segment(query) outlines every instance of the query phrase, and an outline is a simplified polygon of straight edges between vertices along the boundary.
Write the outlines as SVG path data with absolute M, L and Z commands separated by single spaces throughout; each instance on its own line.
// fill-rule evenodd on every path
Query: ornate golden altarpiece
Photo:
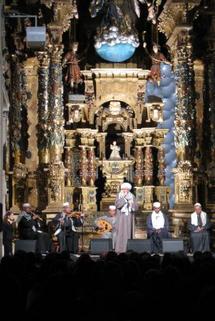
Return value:
M 64 201 L 74 202 L 75 196 L 85 212 L 96 212 L 99 205 L 104 210 L 113 201 L 120 184 L 125 179 L 133 183 L 139 205 L 142 210 L 150 210 L 154 199 L 159 200 L 168 208 L 169 189 L 164 183 L 164 150 L 162 145 L 167 131 L 156 127 L 163 118 L 163 103 L 144 104 L 145 89 L 148 70 L 143 70 L 131 65 L 115 64 L 113 69 L 102 66 L 97 68 L 83 71 L 85 90 L 83 97 L 70 96 L 66 107 L 63 101 L 62 62 L 63 49 L 62 34 L 70 27 L 70 20 L 77 12 L 73 4 L 66 0 L 55 2 L 55 18 L 48 26 L 50 41 L 44 51 L 37 52 L 34 58 L 29 58 L 21 62 L 15 54 L 11 59 L 11 67 L 12 73 L 10 95 L 11 108 L 10 115 L 10 147 L 11 153 L 7 155 L 7 174 L 11 176 L 11 208 L 18 212 L 22 203 L 26 201 L 50 214 L 59 211 Z M 214 202 L 210 200 L 209 191 L 214 191 L 214 146 L 211 150 L 206 172 L 202 175 L 199 171 L 202 160 L 196 156 L 194 151 L 203 149 L 203 97 L 201 93 L 204 85 L 204 63 L 199 60 L 192 61 L 192 44 L 190 33 L 192 26 L 187 22 L 185 13 L 199 4 L 199 0 L 189 1 L 188 7 L 183 0 L 168 0 L 159 18 L 159 29 L 166 35 L 171 52 L 174 71 L 177 73 L 177 104 L 175 114 L 175 141 L 177 156 L 177 164 L 175 170 L 175 206 L 172 212 L 174 235 L 179 235 L 183 224 L 192 210 L 192 205 L 197 199 L 196 186 L 203 182 L 205 204 L 214 211 Z M 109 147 L 113 142 L 113 137 L 120 149 L 120 159 L 110 159 Z M 98 182 L 101 177 L 105 179 L 103 192 Z M 207 40 L 213 43 L 212 27 Z M 189 69 L 189 78 L 183 70 L 184 66 Z M 195 91 L 201 96 L 196 100 Z M 49 5 L 49 1 L 43 0 L 45 4 Z M 193 145 L 193 136 L 197 145 Z M 188 100 L 183 100 L 187 94 Z M 97 196 L 100 192 L 99 202 Z

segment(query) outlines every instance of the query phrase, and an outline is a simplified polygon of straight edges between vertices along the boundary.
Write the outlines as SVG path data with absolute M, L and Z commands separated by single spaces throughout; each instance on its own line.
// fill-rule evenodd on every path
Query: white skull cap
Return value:
M 201 204 L 200 203 L 196 203 L 195 202 L 194 207 L 201 207 Z
M 110 205 L 109 208 L 109 210 L 116 210 L 116 206 L 114 205 Z
M 154 202 L 153 205 L 154 208 L 160 208 L 161 207 L 161 203 L 159 202 Z
M 65 202 L 64 204 L 63 202 L 63 207 L 70 207 L 70 206 L 69 202 Z
M 23 203 L 23 208 L 26 208 L 31 207 L 30 203 Z

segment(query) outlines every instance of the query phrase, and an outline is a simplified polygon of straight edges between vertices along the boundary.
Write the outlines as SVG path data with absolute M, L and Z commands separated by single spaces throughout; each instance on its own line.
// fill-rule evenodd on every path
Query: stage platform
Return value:
M 90 258 L 94 261 L 96 261 L 105 256 L 105 254 L 95 255 L 91 254 L 87 252 L 83 252 L 85 253 L 77 254 L 71 254 L 70 257 L 75 263 L 81 256 L 81 255 L 85 254 L 89 254 Z M 167 254 L 172 254 L 180 257 L 184 256 L 188 257 L 189 261 L 192 262 L 194 261 L 194 254 L 192 253 L 186 253 L 188 254 L 181 252 L 175 252 L 173 253 L 169 253 Z M 167 253 L 163 254 L 162 253 L 158 254 L 149 254 L 153 257 L 154 256 L 159 256 L 161 260 L 162 261 L 164 257 Z M 215 252 L 211 252 L 213 257 L 215 258 Z M 126 252 L 129 253 L 133 253 L 131 252 Z M 142 253 L 143 255 L 145 254 L 143 253 Z

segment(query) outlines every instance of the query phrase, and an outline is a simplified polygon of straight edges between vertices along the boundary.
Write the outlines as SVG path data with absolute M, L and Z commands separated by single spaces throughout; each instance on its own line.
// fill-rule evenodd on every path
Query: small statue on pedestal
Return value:
M 116 141 L 113 141 L 113 144 L 110 145 L 110 148 L 112 151 L 110 155 L 110 158 L 108 159 L 113 160 L 121 159 L 119 152 L 120 151 L 120 147 L 118 145 L 117 147 Z

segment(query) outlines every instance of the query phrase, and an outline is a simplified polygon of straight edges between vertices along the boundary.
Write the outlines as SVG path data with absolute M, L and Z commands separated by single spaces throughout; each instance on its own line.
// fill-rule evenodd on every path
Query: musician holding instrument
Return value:
M 60 252 L 65 251 L 67 251 L 71 253 L 77 253 L 78 251 L 78 245 L 79 235 L 76 228 L 82 226 L 83 222 L 84 214 L 77 215 L 77 213 L 73 212 L 72 211 L 69 202 L 65 202 L 63 205 L 63 208 L 61 213 L 57 214 L 53 220 L 53 222 L 55 226 L 55 231 L 54 235 L 58 237 L 59 242 L 60 246 Z
M 37 252 L 44 253 L 45 253 L 49 252 L 51 245 L 50 237 L 49 237 L 48 233 L 44 233 L 41 229 L 41 224 L 43 223 L 43 219 L 37 214 L 33 212 L 30 204 L 28 203 L 24 203 L 23 205 L 23 209 L 20 214 L 18 218 L 18 227 L 19 235 L 20 239 L 25 240 L 37 240 Z
M 113 250 L 115 247 L 115 239 L 116 233 L 115 229 L 116 217 L 116 206 L 114 205 L 110 205 L 109 207 L 108 214 L 97 218 L 95 221 L 95 228 L 97 231 L 97 232 L 101 234 L 101 238 L 112 238 L 113 242 Z

